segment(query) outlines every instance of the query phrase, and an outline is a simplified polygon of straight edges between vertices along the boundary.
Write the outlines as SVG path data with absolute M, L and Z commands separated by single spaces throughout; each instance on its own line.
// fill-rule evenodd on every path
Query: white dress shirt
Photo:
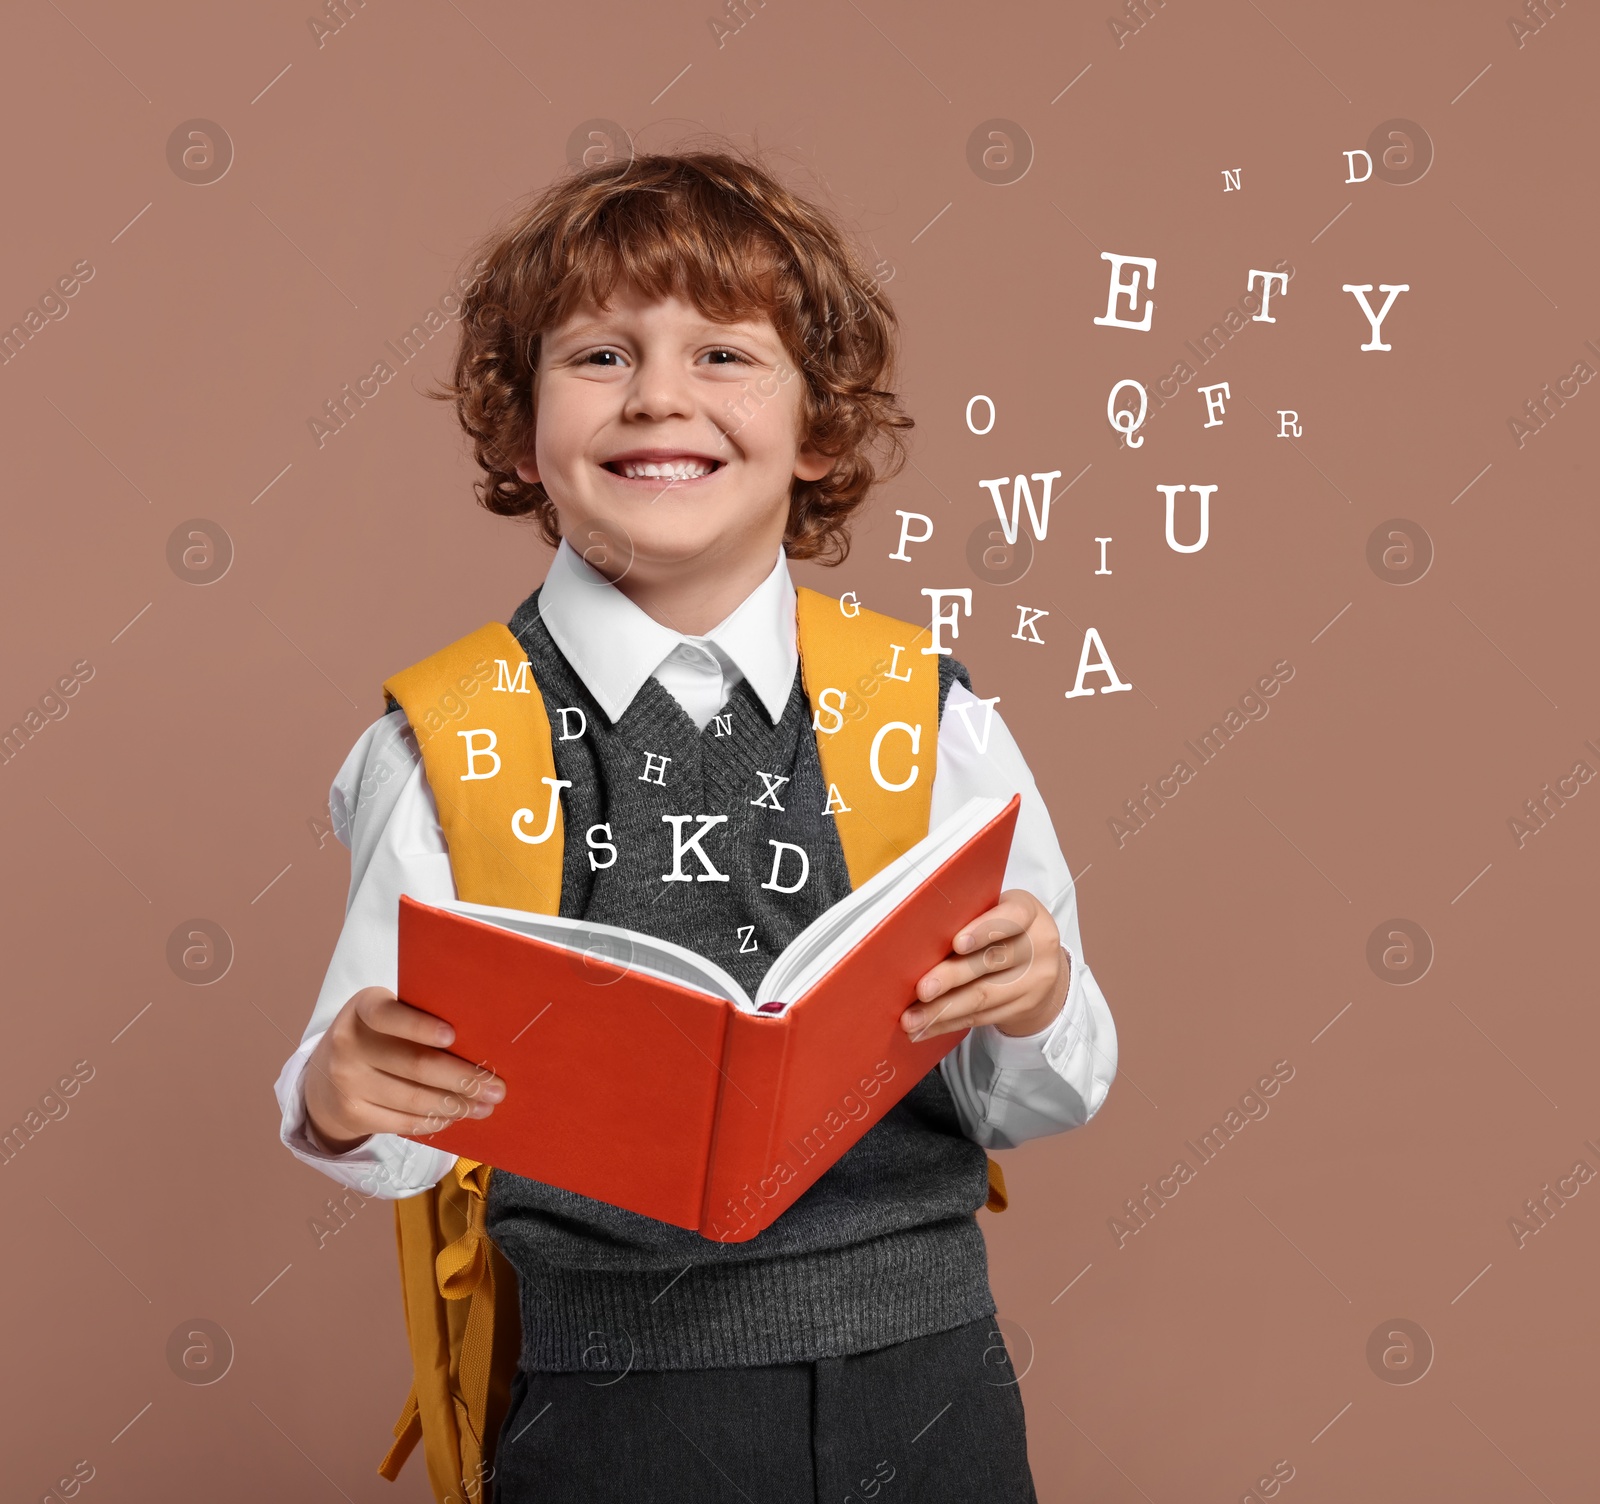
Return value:
M 1083 1125 L 1100 1107 L 1116 1071 L 1118 1039 L 1106 1001 L 1083 957 L 1073 883 L 1050 819 L 1024 758 L 998 714 L 957 682 L 950 689 L 938 736 L 929 826 L 936 825 L 974 795 L 1022 796 L 1003 888 L 1025 888 L 1051 911 L 1072 964 L 1067 1000 L 1053 1024 L 1033 1036 L 1009 1037 L 989 1024 L 972 1029 L 939 1064 L 965 1134 L 985 1148 L 1002 1148 Z M 456 898 L 446 845 L 415 737 L 402 710 L 378 718 L 358 739 L 333 781 L 328 800 L 335 834 L 352 852 L 346 918 L 301 1044 L 285 1064 L 274 1087 L 282 1111 L 281 1140 L 300 1159 L 364 1194 L 397 1198 L 419 1193 L 445 1175 L 456 1157 L 429 1143 L 378 1133 L 341 1155 L 325 1151 L 306 1119 L 302 1080 L 310 1055 L 349 997 L 367 986 L 396 987 L 398 896 L 435 904 Z M 648 677 L 657 678 L 702 730 L 742 678 L 747 678 L 775 724 L 786 706 L 798 664 L 795 593 L 782 552 L 768 577 L 727 618 L 701 637 L 687 637 L 652 619 L 561 542 L 540 594 L 541 616 L 554 641 L 612 723 L 619 719 Z

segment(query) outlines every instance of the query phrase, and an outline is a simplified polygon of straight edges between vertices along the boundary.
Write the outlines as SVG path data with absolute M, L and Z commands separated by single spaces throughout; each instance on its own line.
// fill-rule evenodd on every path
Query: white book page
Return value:
M 675 983 L 723 999 L 749 1012 L 756 1005 L 728 972 L 696 952 L 671 942 L 620 927 L 513 909 L 453 900 L 436 907 L 522 934 L 528 935 L 573 952 L 576 975 L 583 976 L 585 956 Z
M 791 1003 L 802 997 L 845 955 L 973 836 L 1005 808 L 1009 800 L 994 796 L 978 796 L 966 801 L 927 836 L 813 921 L 786 947 L 766 973 L 755 997 L 755 1006 L 776 1000 Z
M 723 967 L 687 947 L 622 927 L 458 900 L 441 903 L 435 907 L 545 941 L 573 953 L 576 974 L 582 977 L 587 956 L 721 998 L 748 1012 L 775 1000 L 790 1003 L 805 995 L 837 962 L 979 830 L 1003 810 L 1008 801 L 991 795 L 969 799 L 926 837 L 814 920 L 780 953 L 766 973 L 754 1000 Z

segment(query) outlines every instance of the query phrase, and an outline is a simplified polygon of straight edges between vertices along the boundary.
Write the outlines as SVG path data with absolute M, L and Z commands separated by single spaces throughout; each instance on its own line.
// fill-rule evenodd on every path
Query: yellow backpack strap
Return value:
M 987 1164 L 989 1190 L 985 1205 L 988 1210 L 999 1212 L 1006 1210 L 1009 1203 L 1005 1180 L 1001 1166 L 993 1157 L 988 1157 Z
M 506 1413 L 521 1333 L 515 1272 L 487 1236 L 485 1220 L 489 1167 L 459 1157 L 451 1172 L 431 1191 L 395 1202 L 402 1286 L 415 1378 L 395 1431 L 395 1441 L 377 1471 L 392 1482 L 420 1439 L 435 1499 L 481 1498 L 494 1445 Z
M 418 742 L 447 844 L 456 891 L 462 900 L 551 914 L 559 912 L 564 845 L 562 815 L 547 711 L 522 647 L 505 626 L 491 623 L 384 682 L 385 694 L 403 708 Z M 491 1168 L 460 1158 L 436 1187 L 395 1203 L 400 1271 L 414 1379 L 390 1449 L 377 1470 L 392 1482 L 420 1440 L 436 1500 L 481 1499 L 521 1347 L 516 1271 L 489 1239 L 484 1221 Z
M 556 775 L 547 711 L 523 649 L 504 624 L 485 626 L 385 681 L 383 691 L 403 708 L 416 736 L 448 849 L 459 899 L 550 914 L 558 913 L 564 844 L 559 792 L 568 785 Z
M 802 587 L 797 590 L 797 631 L 804 690 L 813 709 L 813 727 L 827 790 L 827 811 L 833 814 L 853 887 L 857 887 L 928 834 L 939 722 L 938 657 L 921 651 L 930 631 Z M 987 1209 L 1002 1213 L 1009 1203 L 1000 1164 L 989 1156 Z
M 813 726 L 827 791 L 826 812 L 834 815 L 852 886 L 856 888 L 927 834 L 938 737 L 939 691 L 937 657 L 921 653 L 930 631 L 805 588 L 797 589 L 797 633 L 803 685 L 813 712 Z

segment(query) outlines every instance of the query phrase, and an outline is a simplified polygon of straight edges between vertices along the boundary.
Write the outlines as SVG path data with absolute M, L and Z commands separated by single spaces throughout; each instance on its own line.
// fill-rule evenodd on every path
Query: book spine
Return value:
M 724 1040 L 717 1113 L 712 1135 L 700 1234 L 719 1242 L 742 1242 L 769 1225 L 799 1193 L 786 1194 L 794 1178 L 786 1162 L 774 1160 L 772 1142 L 778 1120 L 792 1029 L 788 1016 L 764 1017 L 731 1008 Z

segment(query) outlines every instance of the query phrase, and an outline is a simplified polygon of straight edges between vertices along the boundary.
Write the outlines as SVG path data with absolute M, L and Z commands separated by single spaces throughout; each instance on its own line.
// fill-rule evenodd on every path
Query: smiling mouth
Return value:
M 675 486 L 689 484 L 710 477 L 725 467 L 726 461 L 693 460 L 686 459 L 663 461 L 632 461 L 606 462 L 600 467 L 623 479 L 658 486 Z

